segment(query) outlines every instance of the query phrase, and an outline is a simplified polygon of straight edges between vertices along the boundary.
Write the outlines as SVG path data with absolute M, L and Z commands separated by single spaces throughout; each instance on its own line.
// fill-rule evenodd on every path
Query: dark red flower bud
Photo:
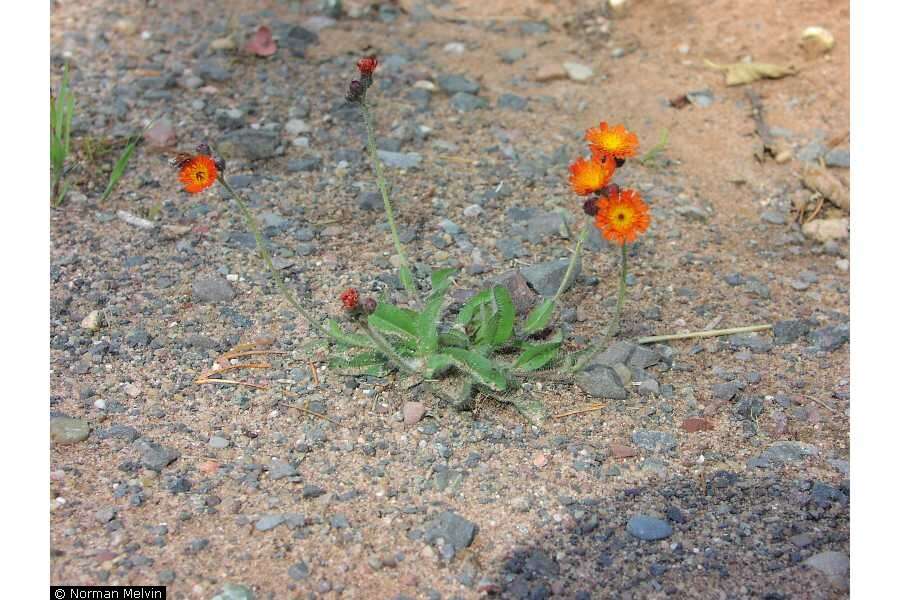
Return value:
M 197 154 L 209 156 L 211 155 L 211 150 L 209 144 L 205 142 L 203 142 L 197 145 L 196 150 Z
M 359 301 L 359 292 L 354 288 L 349 288 L 340 295 L 340 299 L 345 309 L 349 311 L 355 310 L 357 308 Z
M 215 157 L 214 160 L 216 167 L 220 173 L 224 173 L 226 166 L 226 162 L 224 158 L 220 157 Z
M 370 314 L 374 313 L 377 307 L 377 303 L 375 299 L 370 297 L 367 297 L 362 300 L 361 304 L 361 308 L 364 314 Z
M 585 213 L 590 216 L 595 216 L 597 212 L 597 207 L 596 198 L 589 198 L 583 202 L 583 209 Z
M 604 197 L 609 198 L 611 195 L 618 194 L 619 188 L 617 184 L 610 184 L 598 190 L 597 195 L 599 197 Z
M 360 74 L 364 76 L 371 76 L 376 68 L 378 63 L 377 59 L 375 55 L 369 55 L 371 56 L 364 57 L 358 60 L 357 65 Z
M 360 80 L 354 80 L 349 84 L 349 88 L 346 97 L 347 101 L 352 102 L 361 102 L 365 93 L 365 86 Z

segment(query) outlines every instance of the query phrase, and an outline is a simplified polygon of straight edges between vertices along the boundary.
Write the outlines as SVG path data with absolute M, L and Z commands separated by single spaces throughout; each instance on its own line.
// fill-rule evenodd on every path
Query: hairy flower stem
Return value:
M 377 331 L 367 323 L 363 321 L 363 327 L 380 352 L 382 353 L 402 371 L 407 374 L 412 375 L 418 374 L 414 366 L 401 356 L 390 344 L 381 333 Z
M 627 244 L 622 243 L 621 252 L 621 265 L 616 308 L 613 319 L 610 323 L 604 336 L 600 342 L 596 344 L 573 365 L 570 370 L 572 374 L 576 374 L 585 368 L 596 355 L 607 348 L 610 339 L 618 333 L 625 298 L 627 269 Z
M 553 298 L 553 302 L 557 302 L 562 295 L 572 282 L 577 264 L 579 261 L 583 245 L 588 235 L 588 227 L 584 226 L 577 239 L 576 245 L 569 264 L 559 287 Z
M 383 166 L 377 152 L 373 118 L 367 103 L 363 100 L 360 104 L 366 128 L 368 153 L 375 172 L 378 187 L 382 197 L 395 249 L 400 261 L 399 272 L 400 280 L 412 300 L 417 301 L 417 292 L 407 258 L 400 241 L 394 217 L 392 205 L 384 174 Z
M 314 330 L 324 337 L 333 337 L 293 295 L 287 287 L 274 265 L 270 254 L 266 246 L 258 223 L 246 204 L 226 180 L 223 175 L 218 180 L 230 194 L 237 204 L 254 235 L 257 246 L 267 267 L 281 294 L 304 318 Z

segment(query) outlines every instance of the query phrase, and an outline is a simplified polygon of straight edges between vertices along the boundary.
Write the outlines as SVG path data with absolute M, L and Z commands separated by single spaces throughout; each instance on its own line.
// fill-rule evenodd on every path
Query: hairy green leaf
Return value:
M 375 376 L 382 376 L 388 373 L 387 361 L 383 354 L 372 351 L 358 354 L 348 359 L 348 358 L 338 356 L 334 357 L 329 360 L 329 367 L 341 371 L 356 374 L 361 374 Z
M 439 343 L 443 346 L 453 346 L 466 348 L 470 345 L 469 338 L 464 334 L 457 330 L 451 330 L 439 334 Z
M 507 289 L 501 286 L 497 286 L 493 288 L 493 298 L 496 306 L 498 319 L 497 324 L 497 328 L 493 336 L 493 344 L 498 347 L 508 340 L 512 336 L 515 317 L 515 308 L 512 302 L 511 297 Z
M 388 333 L 398 335 L 404 338 L 413 339 L 417 337 L 417 332 L 416 325 L 418 318 L 418 314 L 408 309 L 400 308 L 386 302 L 378 304 L 374 313 L 368 316 L 368 321 L 369 325 L 384 333 Z
M 445 354 L 434 354 L 428 357 L 426 367 L 426 377 L 431 378 L 435 377 L 445 370 L 449 367 L 455 365 L 456 361 L 451 357 Z
M 547 299 L 530 311 L 526 319 L 523 330 L 523 334 L 530 335 L 542 330 L 546 327 L 550 320 L 555 309 L 555 301 L 551 299 Z
M 452 277 L 456 274 L 457 270 L 452 268 L 444 268 L 433 271 L 431 275 L 431 281 L 432 289 L 431 296 L 439 295 L 443 295 L 452 283 Z
M 438 340 L 438 332 L 437 327 L 440 316 L 444 298 L 442 293 L 437 295 L 433 295 L 428 301 L 423 310 L 418 316 L 417 323 L 417 336 L 419 339 L 419 355 L 425 355 L 429 354 L 437 350 Z
M 464 304 L 459 313 L 457 319 L 457 323 L 464 326 L 469 324 L 474 316 L 476 311 L 484 304 L 490 301 L 491 297 L 491 289 L 486 289 L 473 296 Z
M 488 359 L 472 352 L 459 348 L 449 347 L 444 349 L 444 352 L 455 360 L 458 367 L 463 370 L 471 376 L 479 383 L 486 386 L 491 389 L 499 391 L 504 391 L 507 387 L 508 383 L 504 375 L 498 370 L 494 366 Z
M 514 366 L 516 368 L 525 371 L 533 371 L 539 369 L 544 366 L 556 357 L 561 346 L 561 342 L 548 342 L 548 343 L 528 345 L 519 357 Z
M 374 343 L 366 336 L 344 331 L 338 322 L 333 319 L 326 320 L 326 327 L 330 335 L 339 343 L 350 347 L 375 348 Z

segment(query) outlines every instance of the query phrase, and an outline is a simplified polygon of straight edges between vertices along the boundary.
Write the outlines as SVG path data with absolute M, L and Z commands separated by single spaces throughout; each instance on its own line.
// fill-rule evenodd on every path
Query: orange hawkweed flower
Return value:
M 359 301 L 359 293 L 357 289 L 353 288 L 349 288 L 340 294 L 340 299 L 344 308 L 349 311 L 357 308 Z
M 610 160 L 602 161 L 595 158 L 589 159 L 579 158 L 569 166 L 570 173 L 569 182 L 572 189 L 577 195 L 589 195 L 598 191 L 608 184 L 615 170 L 614 162 Z
M 357 67 L 360 73 L 365 76 L 371 76 L 378 64 L 377 56 L 371 55 L 359 59 L 357 62 Z
M 213 158 L 206 155 L 197 155 L 184 160 L 180 164 L 180 170 L 179 179 L 184 185 L 184 189 L 190 193 L 198 193 L 207 189 L 215 182 L 218 176 L 218 169 Z
M 587 130 L 585 136 L 591 148 L 593 154 L 600 157 L 607 156 L 619 159 L 623 159 L 635 156 L 639 143 L 637 135 L 629 131 L 622 125 L 609 128 L 607 122 L 601 122 L 599 126 Z
M 649 208 L 644 202 L 638 192 L 630 189 L 619 190 L 616 186 L 611 186 L 608 197 L 600 198 L 597 204 L 597 212 L 595 218 L 595 225 L 601 232 L 604 238 L 611 242 L 621 245 L 635 241 L 638 235 L 643 233 L 648 229 L 650 222 Z

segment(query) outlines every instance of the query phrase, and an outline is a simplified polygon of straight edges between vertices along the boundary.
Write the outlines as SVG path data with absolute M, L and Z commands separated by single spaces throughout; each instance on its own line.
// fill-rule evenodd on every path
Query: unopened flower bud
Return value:
M 211 155 L 211 150 L 209 144 L 205 142 L 202 142 L 197 145 L 196 150 L 197 154 L 209 156 Z
M 590 216 L 595 216 L 597 212 L 596 198 L 589 198 L 583 202 L 583 209 L 585 213 Z
M 361 102 L 365 93 L 365 86 L 360 80 L 354 80 L 350 82 L 348 91 L 346 97 L 347 101 L 352 102 Z
M 363 313 L 367 315 L 374 313 L 377 307 L 377 303 L 375 299 L 370 297 L 365 297 L 360 304 Z

